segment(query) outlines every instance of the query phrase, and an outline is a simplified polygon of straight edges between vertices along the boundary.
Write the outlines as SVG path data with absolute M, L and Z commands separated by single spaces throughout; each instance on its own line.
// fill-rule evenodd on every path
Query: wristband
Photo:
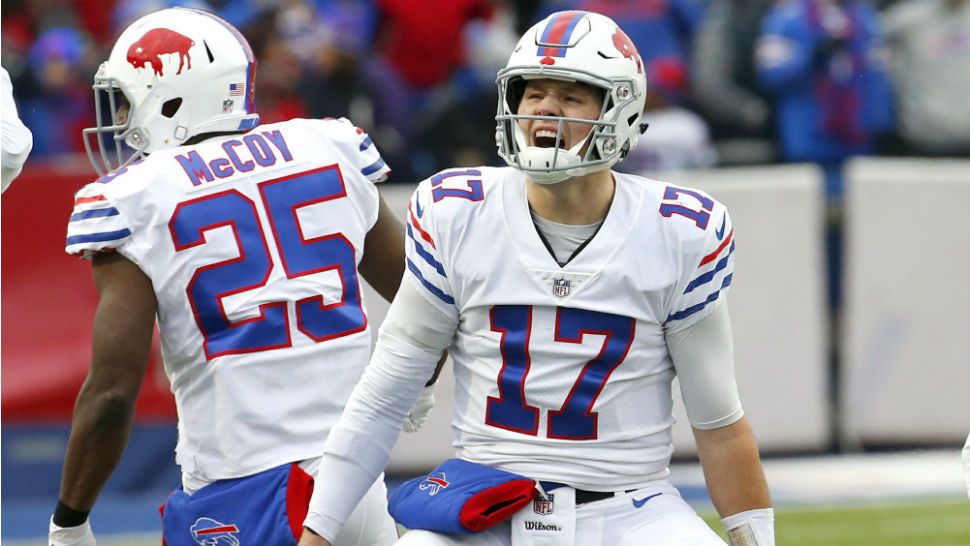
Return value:
M 721 521 L 732 546 L 775 546 L 774 527 L 774 514 L 772 508 L 763 508 L 744 511 L 724 518 Z
M 63 528 L 72 527 L 76 527 L 83 524 L 87 521 L 90 511 L 78 511 L 66 505 L 62 501 L 58 500 L 52 519 L 53 523 L 58 526 Z

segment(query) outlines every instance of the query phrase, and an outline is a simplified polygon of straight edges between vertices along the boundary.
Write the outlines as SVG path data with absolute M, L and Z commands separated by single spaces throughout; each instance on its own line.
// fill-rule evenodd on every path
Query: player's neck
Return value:
M 534 213 L 545 220 L 568 225 L 587 225 L 603 220 L 606 216 L 611 205 L 615 189 L 615 181 L 609 168 L 580 177 L 572 178 L 560 183 L 545 185 L 530 181 L 527 184 L 527 193 L 529 205 Z

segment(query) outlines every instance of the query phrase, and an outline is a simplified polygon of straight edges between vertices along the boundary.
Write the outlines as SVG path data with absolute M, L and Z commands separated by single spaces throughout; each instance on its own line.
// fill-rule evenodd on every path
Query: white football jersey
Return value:
M 139 266 L 151 280 L 156 294 L 164 364 L 177 403 L 179 434 L 176 459 L 183 472 L 198 482 L 248 475 L 274 466 L 321 455 L 323 444 L 368 360 L 371 340 L 357 268 L 362 256 L 365 237 L 378 218 L 379 196 L 374 183 L 384 180 L 390 172 L 369 137 L 346 120 L 294 120 L 257 127 L 244 135 L 218 137 L 198 144 L 161 151 L 100 179 L 78 191 L 68 229 L 66 252 L 80 255 L 115 250 Z
M 596 234 L 561 268 L 544 244 L 530 217 L 524 174 L 508 167 L 446 170 L 420 184 L 408 207 L 407 265 L 426 300 L 459 323 L 450 351 L 455 367 L 455 443 L 459 457 L 541 480 L 555 481 L 594 491 L 630 489 L 665 477 L 672 450 L 671 382 L 676 373 L 665 343 L 665 333 L 688 327 L 721 304 L 733 277 L 733 228 L 725 207 L 703 192 L 615 172 L 616 191 L 608 214 Z

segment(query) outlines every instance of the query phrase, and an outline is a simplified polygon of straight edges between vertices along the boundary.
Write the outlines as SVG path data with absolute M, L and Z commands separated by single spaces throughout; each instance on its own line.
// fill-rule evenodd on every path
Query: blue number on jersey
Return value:
M 455 197 L 467 199 L 473 201 L 479 201 L 484 199 L 484 194 L 481 180 L 473 179 L 469 179 L 465 181 L 468 189 L 448 188 L 444 188 L 440 187 L 444 181 L 449 178 L 464 176 L 468 177 L 481 175 L 481 171 L 477 169 L 466 169 L 468 170 L 450 171 L 442 172 L 432 177 L 431 181 L 433 202 L 437 202 L 447 197 Z
M 222 305 L 223 297 L 264 286 L 273 267 L 254 202 L 234 189 L 178 204 L 169 226 L 176 250 L 180 252 L 207 243 L 205 232 L 219 227 L 231 226 L 239 249 L 239 257 L 199 267 L 195 272 L 186 290 L 197 324 L 205 339 L 204 348 L 208 358 L 221 355 L 259 351 L 289 346 L 290 342 L 287 320 L 286 304 L 282 302 L 267 303 L 260 306 L 260 316 L 235 323 L 230 322 Z
M 503 365 L 498 377 L 499 397 L 488 397 L 486 408 L 486 423 L 496 427 L 535 436 L 538 429 L 539 409 L 526 403 L 524 389 L 526 377 L 530 368 L 529 343 L 531 330 L 532 306 L 514 305 L 516 306 L 495 306 L 490 311 L 491 330 L 501 333 L 500 345 Z
M 623 316 L 586 310 L 560 307 L 557 311 L 555 335 L 555 341 L 580 344 L 585 334 L 602 335 L 606 338 L 598 354 L 585 365 L 561 409 L 549 412 L 548 437 L 567 439 L 596 439 L 598 428 L 598 415 L 592 411 L 592 407 L 610 376 L 625 358 L 633 342 L 635 331 L 635 319 Z
M 296 208 L 347 196 L 341 175 L 336 164 L 302 174 L 260 184 L 260 190 L 269 215 L 286 274 L 290 279 L 334 269 L 341 275 L 344 292 L 340 301 L 324 303 L 322 295 L 297 300 L 296 305 L 298 329 L 317 342 L 365 330 L 367 322 L 361 304 L 359 282 L 357 278 L 356 257 L 354 246 L 342 233 L 337 233 L 305 240 L 297 219 Z
M 205 231 L 230 226 L 239 247 L 239 257 L 198 267 L 186 291 L 204 342 L 207 359 L 223 355 L 253 352 L 288 347 L 292 344 L 287 315 L 287 302 L 283 301 L 261 304 L 259 317 L 232 322 L 221 305 L 224 297 L 265 286 L 275 265 L 269 252 L 259 215 L 254 202 L 234 189 L 179 204 L 169 224 L 176 251 L 183 251 L 206 243 Z M 339 170 L 336 165 L 258 184 L 269 216 L 276 244 L 288 279 L 334 269 L 340 276 L 344 291 L 341 301 L 324 304 L 320 295 L 297 301 L 297 328 L 318 342 L 358 332 L 366 328 L 366 318 L 361 305 L 354 246 L 341 234 L 337 233 L 308 240 L 304 240 L 296 214 L 296 208 L 323 201 L 345 197 L 346 193 Z
M 605 339 L 599 353 L 585 364 L 561 408 L 549 412 L 546 437 L 574 440 L 595 440 L 598 435 L 598 414 L 592 411 L 592 407 L 613 371 L 623 362 L 632 344 L 635 333 L 635 320 L 629 317 L 579 309 L 559 307 L 557 311 L 554 341 L 566 343 L 581 343 L 585 334 L 604 335 Z M 498 379 L 499 397 L 488 397 L 486 409 L 486 424 L 534 436 L 538 433 L 538 408 L 526 404 L 525 383 L 530 367 L 529 343 L 531 335 L 532 306 L 494 306 L 490 312 L 491 330 L 502 333 L 500 347 L 503 363 Z
M 698 228 L 702 229 L 706 229 L 710 216 L 709 212 L 713 209 L 714 203 L 711 199 L 695 191 L 672 186 L 668 186 L 665 190 L 663 198 L 666 201 L 674 201 L 678 200 L 681 194 L 689 195 L 695 198 L 701 205 L 701 210 L 695 210 L 679 204 L 664 203 L 660 206 L 659 210 L 662 216 L 669 217 L 675 214 L 688 218 L 694 221 Z

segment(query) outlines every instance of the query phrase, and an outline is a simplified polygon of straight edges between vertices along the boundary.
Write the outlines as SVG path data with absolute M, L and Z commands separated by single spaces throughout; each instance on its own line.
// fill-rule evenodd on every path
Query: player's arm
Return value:
M 408 275 L 391 305 L 382 327 L 370 362 L 352 394 L 339 421 L 328 437 L 315 482 L 314 493 L 311 499 L 300 545 L 321 545 L 334 538 L 352 511 L 386 465 L 407 414 L 434 371 L 442 350 L 448 346 L 457 328 L 457 315 L 447 316 L 424 298 L 416 285 L 417 281 Z
M 708 315 L 688 327 L 667 336 L 667 345 L 677 371 L 686 409 L 693 428 L 699 456 L 711 498 L 734 545 L 774 546 L 773 516 L 769 494 L 753 432 L 743 413 L 735 382 L 730 321 L 726 304 L 721 304 Z M 749 542 L 744 542 L 745 533 L 751 533 Z
M 359 266 L 359 270 L 368 283 L 383 297 L 388 301 L 392 301 L 400 286 L 405 266 L 405 253 L 404 226 L 392 213 L 382 197 L 380 197 L 377 221 L 365 237 L 364 255 Z
M 767 485 L 761 464 L 756 440 L 749 422 L 745 416 L 741 419 L 727 426 L 708 430 L 693 428 L 694 435 L 709 494 L 722 519 L 722 523 L 733 545 L 774 546 L 773 513 Z
M 148 363 L 156 311 L 156 301 L 150 279 L 132 262 L 117 253 L 101 253 L 93 257 L 93 275 L 100 298 L 94 321 L 90 369 L 76 401 L 61 483 L 58 508 L 55 512 L 54 523 L 62 527 L 72 527 L 82 524 L 104 485 L 120 459 L 129 437 L 135 403 Z
M 396 219 L 384 200 L 380 197 L 377 221 L 365 238 L 365 252 L 359 267 L 361 273 L 371 286 L 388 301 L 393 300 L 400 286 L 405 265 L 404 225 Z M 439 359 L 437 366 L 425 389 L 417 400 L 404 424 L 404 432 L 415 432 L 422 426 L 435 402 L 433 390 L 447 357 L 447 353 L 443 353 Z
M 13 95 L 12 85 L 7 70 L 0 67 L 0 108 L 2 112 L 0 119 L 0 127 L 2 127 L 2 145 L 0 149 L 2 153 L 2 191 L 6 190 L 19 173 L 32 147 L 32 134 L 19 118 Z

